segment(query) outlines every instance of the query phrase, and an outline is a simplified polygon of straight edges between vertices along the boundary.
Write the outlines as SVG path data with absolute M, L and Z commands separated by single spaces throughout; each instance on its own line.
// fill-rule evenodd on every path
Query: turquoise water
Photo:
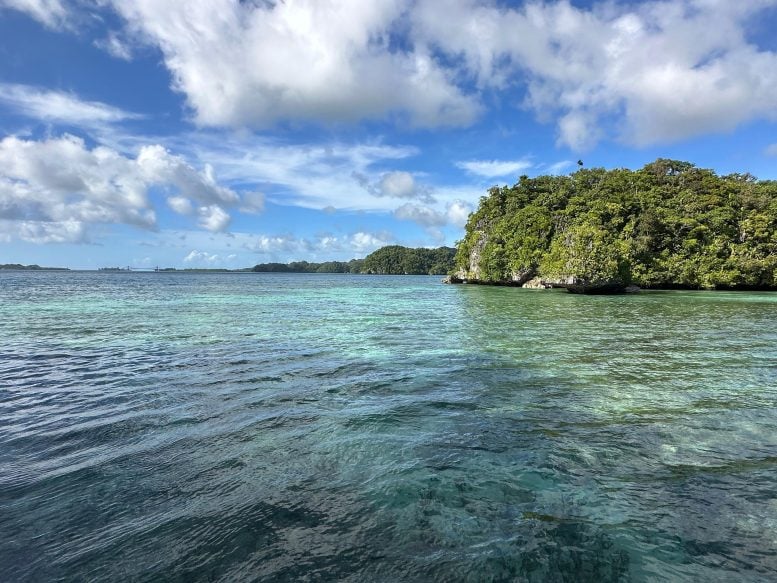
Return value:
M 505 288 L 440 285 L 439 278 L 276 274 L 6 273 L 0 273 L 0 569 L 7 581 L 253 581 L 257 580 L 434 581 L 760 581 L 777 578 L 777 294 L 672 292 L 607 297 Z

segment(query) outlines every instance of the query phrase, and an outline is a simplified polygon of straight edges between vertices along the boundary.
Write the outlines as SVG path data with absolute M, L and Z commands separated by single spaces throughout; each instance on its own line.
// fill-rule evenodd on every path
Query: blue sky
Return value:
M 351 259 L 393 242 L 411 246 L 451 245 L 462 236 L 465 219 L 491 184 L 513 184 L 521 174 L 569 173 L 581 158 L 587 166 L 638 168 L 660 156 L 685 160 L 721 173 L 748 172 L 766 180 L 777 177 L 777 0 L 678 0 L 670 2 L 502 2 L 494 0 L 188 0 L 0 0 L 0 262 L 91 268 L 105 266 L 244 267 L 267 261 Z

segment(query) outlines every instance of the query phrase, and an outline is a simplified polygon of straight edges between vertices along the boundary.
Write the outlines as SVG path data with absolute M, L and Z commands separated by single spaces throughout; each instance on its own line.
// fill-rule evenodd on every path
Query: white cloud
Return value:
M 450 73 L 422 47 L 397 48 L 391 38 L 403 25 L 407 0 L 300 0 L 293 2 L 235 2 L 228 0 L 194 0 L 183 3 L 176 0 L 141 0 L 126 2 L 114 0 L 113 6 L 140 40 L 159 47 L 174 80 L 173 87 L 184 94 L 199 125 L 267 127 L 283 120 L 304 120 L 324 123 L 383 118 L 395 114 L 406 116 L 411 124 L 419 126 L 464 125 L 473 121 L 479 110 L 476 100 L 464 93 L 454 82 Z
M 259 214 L 264 211 L 265 201 L 265 197 L 263 193 L 259 192 L 250 192 L 246 193 L 242 193 L 241 200 L 240 212 L 250 214 Z
M 180 179 L 181 189 L 173 188 L 173 176 L 167 178 L 173 192 L 166 193 L 168 206 L 181 215 L 196 215 L 198 207 L 217 204 L 225 210 L 236 207 L 241 213 L 254 214 L 262 212 L 267 203 L 304 207 L 328 213 L 359 211 L 392 213 L 399 199 L 431 205 L 444 214 L 448 206 L 455 201 L 477 202 L 483 192 L 482 183 L 447 185 L 423 183 L 411 172 L 383 170 L 420 153 L 416 147 L 404 145 L 389 145 L 376 141 L 363 143 L 315 142 L 292 144 L 280 139 L 245 133 L 226 133 L 219 131 L 198 131 L 175 136 L 135 136 L 111 134 L 119 139 L 108 142 L 117 150 L 130 153 L 144 150 L 189 166 L 189 176 L 201 181 L 202 177 L 217 175 L 222 183 L 240 185 L 252 189 L 237 196 L 232 193 L 222 197 L 212 193 L 193 202 L 189 193 L 198 189 L 183 188 L 185 181 Z M 205 174 L 196 171 L 184 160 L 192 160 L 196 166 L 210 169 Z M 148 142 L 157 142 L 166 145 L 148 149 Z M 182 154 L 173 157 L 169 150 Z
M 396 209 L 393 214 L 395 218 L 402 220 L 408 220 L 426 227 L 430 227 L 443 226 L 448 222 L 445 214 L 434 209 L 428 206 L 411 203 L 406 203 Z
M 299 206 L 319 210 L 329 207 L 340 210 L 390 211 L 395 204 L 389 196 L 376 196 L 368 187 L 380 188 L 380 177 L 371 185 L 368 175 L 382 176 L 377 168 L 418 154 L 418 149 L 408 146 L 394 146 L 377 143 L 363 143 L 349 144 L 334 142 L 289 144 L 277 139 L 253 135 L 230 135 L 227 140 L 221 133 L 198 132 L 165 141 L 171 148 L 186 154 L 188 158 L 213 165 L 221 180 L 260 187 L 264 195 L 264 202 Z M 243 212 L 254 212 L 262 206 L 260 196 L 257 192 L 255 197 L 243 195 L 243 202 L 238 204 Z M 422 197 L 428 193 L 428 187 L 420 186 L 417 190 Z
M 202 204 L 198 212 L 201 226 L 212 231 L 223 231 L 229 223 L 229 216 L 221 205 L 238 202 L 237 194 L 216 184 L 212 171 L 198 172 L 183 160 L 157 145 L 143 147 L 135 160 L 102 145 L 89 150 L 82 139 L 69 135 L 42 141 L 25 140 L 12 136 L 0 140 L 0 219 L 17 224 L 11 231 L 20 239 L 37 242 L 54 242 L 84 240 L 90 224 L 128 224 L 144 229 L 155 229 L 157 225 L 154 206 L 149 198 L 149 188 L 156 187 L 175 191 L 167 203 L 178 212 L 187 211 L 187 203 L 191 198 Z
M 777 157 L 777 143 L 768 146 L 765 150 L 765 154 L 768 156 Z
M 384 173 L 376 183 L 370 183 L 369 178 L 363 173 L 355 171 L 351 174 L 355 180 L 373 196 L 403 199 L 419 200 L 423 202 L 431 203 L 435 201 L 430 188 L 426 186 L 419 185 L 415 180 L 412 174 L 402 171 L 395 171 Z
M 280 252 L 287 253 L 307 249 L 308 247 L 306 240 L 290 235 L 277 235 L 273 236 L 264 234 L 256 237 L 253 243 L 246 245 L 246 248 L 257 253 L 274 255 Z
M 394 165 L 395 161 L 418 155 L 418 150 L 412 147 L 369 143 L 345 144 L 337 142 L 304 143 L 293 146 L 266 137 L 239 135 L 228 140 L 217 134 L 202 132 L 168 142 L 171 148 L 186 153 L 188 158 L 212 163 L 221 179 L 236 183 L 260 185 L 266 201 L 276 204 L 298 206 L 328 212 L 368 211 L 393 213 L 400 200 L 425 205 L 446 218 L 447 224 L 460 225 L 462 219 L 448 216 L 450 205 L 458 202 L 470 206 L 478 201 L 483 192 L 482 184 L 444 185 L 422 184 L 412 173 L 398 171 L 380 172 L 382 168 Z M 244 194 L 238 208 L 247 213 L 248 195 Z M 426 222 L 443 223 L 426 213 Z M 410 211 L 406 210 L 403 215 L 409 220 Z
M 118 34 L 114 31 L 110 31 L 105 38 L 95 40 L 94 45 L 99 48 L 106 51 L 113 57 L 126 61 L 130 61 L 133 55 L 131 45 Z
M 473 160 L 456 162 L 456 166 L 465 170 L 469 173 L 489 178 L 494 178 L 517 174 L 533 167 L 533 164 L 529 160 L 523 159 L 514 161 L 504 160 Z
M 729 2 L 713 0 L 654 1 L 635 3 L 598 3 L 592 9 L 577 8 L 567 1 L 528 4 L 516 9 L 468 0 L 421 0 L 413 14 L 415 38 L 449 55 L 459 55 L 462 70 L 475 78 L 478 86 L 502 91 L 517 86 L 526 86 L 525 105 L 535 111 L 541 120 L 557 119 L 559 144 L 582 150 L 609 136 L 638 145 L 660 143 L 713 132 L 728 131 L 754 118 L 777 119 L 777 53 L 760 49 L 746 38 L 748 22 L 776 1 Z
M 0 83 L 0 103 L 20 114 L 37 120 L 58 122 L 88 127 L 142 118 L 140 114 L 131 113 L 97 101 L 85 101 L 70 93 L 49 90 L 27 85 Z
M 470 215 L 473 210 L 472 206 L 464 201 L 457 200 L 447 206 L 447 217 L 449 223 L 461 228 L 464 228 Z
M 201 203 L 236 204 L 239 200 L 238 195 L 233 191 L 216 183 L 213 168 L 206 164 L 203 172 L 198 172 L 185 161 L 183 157 L 174 155 L 160 145 L 143 146 L 136 161 L 149 182 L 163 184 L 172 186 L 189 197 Z
M 156 216 L 148 200 L 146 182 L 139 172 L 133 160 L 124 157 L 112 150 L 101 147 L 89 150 L 81 139 L 66 135 L 62 138 L 38 142 L 9 137 L 0 141 L 0 217 L 13 220 L 68 223 L 74 221 L 85 223 L 123 223 L 152 229 L 156 224 Z
M 61 0 L 0 0 L 0 9 L 7 8 L 23 12 L 44 25 L 49 28 L 55 29 L 64 27 L 68 19 L 68 11 Z
M 596 116 L 590 112 L 586 111 L 570 111 L 561 117 L 558 122 L 559 135 L 557 141 L 557 145 L 561 146 L 565 145 L 576 151 L 582 151 L 590 149 L 600 140 L 602 136 L 597 124 L 598 120 Z
M 223 232 L 228 228 L 231 218 L 229 214 L 218 205 L 211 205 L 207 206 L 203 206 L 198 210 L 200 218 L 199 225 L 208 231 L 217 232 Z
M 191 215 L 194 211 L 193 205 L 191 201 L 187 198 L 182 196 L 172 196 L 167 198 L 167 203 L 176 213 L 184 215 Z
M 394 171 L 383 175 L 380 181 L 380 191 L 386 196 L 397 198 L 416 198 L 418 189 L 413 176 L 407 172 Z
M 79 1 L 69 6 L 60 0 L 0 0 L 0 7 L 21 10 L 50 27 L 61 27 L 81 9 L 84 21 L 110 5 L 126 24 L 121 31 L 108 31 L 97 44 L 120 58 L 131 58 L 131 48 L 140 43 L 157 47 L 171 76 L 173 88 L 184 95 L 194 120 L 202 126 L 263 128 L 282 122 L 338 123 L 380 118 L 422 126 L 467 125 L 474 121 L 486 100 L 519 103 L 543 121 L 555 123 L 559 145 L 583 151 L 605 138 L 642 146 L 730 130 L 757 119 L 777 120 L 777 51 L 759 46 L 749 35 L 752 21 L 777 6 L 776 0 L 693 0 L 626 2 L 601 1 L 582 8 L 568 0 L 516 3 L 481 0 L 299 0 L 293 1 L 173 0 L 101 1 L 85 10 Z M 82 106 L 91 106 L 99 119 L 128 115 L 93 102 L 75 104 L 69 94 L 27 90 L 25 95 L 11 90 L 13 105 L 22 111 L 26 96 L 31 96 L 28 114 L 50 120 L 52 115 L 86 124 L 91 117 Z M 476 168 L 475 172 L 509 172 L 495 164 Z
M 365 232 L 357 232 L 350 236 L 347 240 L 346 244 L 350 246 L 356 253 L 362 255 L 373 251 L 392 242 L 394 237 L 385 233 L 377 234 Z
M 414 222 L 428 229 L 435 229 L 450 224 L 460 227 L 465 226 L 469 215 L 472 211 L 471 205 L 461 200 L 456 200 L 448 204 L 445 211 L 440 211 L 428 206 L 411 203 L 407 203 L 399 207 L 394 211 L 393 216 L 400 220 L 406 220 Z M 439 234 L 435 237 L 439 238 Z
M 393 243 L 396 239 L 391 233 L 385 232 L 376 233 L 363 231 L 358 231 L 347 235 L 322 234 L 312 239 L 290 235 L 269 235 L 263 234 L 255 237 L 249 242 L 243 244 L 244 248 L 264 256 L 266 260 L 288 261 L 301 259 L 323 261 L 337 259 L 349 259 L 362 257 L 380 247 Z
M 565 170 L 574 166 L 573 162 L 568 160 L 564 160 L 548 165 L 547 168 L 547 172 L 552 175 L 558 175 L 564 172 Z
M 217 254 L 212 254 L 204 251 L 192 250 L 183 260 L 184 263 L 191 264 L 201 264 L 212 265 L 216 263 L 220 260 L 220 256 Z
M 84 243 L 88 241 L 86 226 L 82 221 L 68 220 L 55 222 L 49 221 L 42 221 L 10 220 L 0 218 L 0 241 L 9 242 L 16 238 L 25 241 L 39 244 L 56 243 Z

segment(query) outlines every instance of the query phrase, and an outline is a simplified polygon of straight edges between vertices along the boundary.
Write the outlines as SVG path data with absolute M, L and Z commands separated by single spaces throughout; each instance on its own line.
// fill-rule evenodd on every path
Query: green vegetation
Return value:
M 513 187 L 492 187 L 468 222 L 464 239 L 459 242 L 455 263 L 458 277 L 490 283 L 523 283 L 534 276 L 550 281 L 572 280 L 590 288 L 623 287 L 632 283 L 646 288 L 777 289 L 777 181 L 760 181 L 748 174 L 719 175 L 686 162 L 660 159 L 639 170 L 582 169 L 568 176 L 522 177 Z
M 456 249 L 447 247 L 440 247 L 435 249 L 417 248 L 409 248 L 397 245 L 381 247 L 366 257 L 362 269 L 362 273 L 383 274 L 427 274 L 431 275 L 446 274 L 452 269 Z
M 354 259 L 348 262 L 332 261 L 320 263 L 315 263 L 304 261 L 291 262 L 286 264 L 282 263 L 265 263 L 256 265 L 250 270 L 256 272 L 293 273 L 361 273 L 361 266 L 364 260 Z
M 59 271 L 68 271 L 68 268 L 54 267 L 42 267 L 36 264 L 29 265 L 15 264 L 0 264 L 0 270 L 26 270 Z
M 442 247 L 435 249 L 420 248 L 416 249 L 393 245 L 380 248 L 363 259 L 354 259 L 347 262 L 333 261 L 318 263 L 303 261 L 292 262 L 287 264 L 279 263 L 266 263 L 255 265 L 251 271 L 258 272 L 301 273 L 357 273 L 380 274 L 447 274 L 453 267 L 453 260 L 456 250 L 452 248 Z

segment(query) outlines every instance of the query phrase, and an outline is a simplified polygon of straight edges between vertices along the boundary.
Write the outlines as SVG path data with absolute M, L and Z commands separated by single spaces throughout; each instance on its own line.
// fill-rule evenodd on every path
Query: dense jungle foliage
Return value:
M 717 289 L 777 288 L 777 181 L 760 181 L 749 174 L 720 175 L 687 162 L 660 159 L 636 171 L 626 170 L 582 169 L 568 176 L 523 177 L 512 187 L 493 187 L 468 220 L 465 237 L 458 245 L 455 265 L 460 277 L 488 282 L 520 281 L 536 276 L 550 280 L 572 276 L 593 285 L 633 283 L 644 288 L 675 287 Z
M 361 268 L 364 260 L 360 259 L 353 259 L 347 262 L 341 261 L 331 261 L 318 263 L 305 261 L 298 261 L 287 263 L 264 263 L 255 265 L 251 270 L 255 272 L 303 273 L 361 273 Z
M 354 259 L 347 262 L 333 261 L 318 263 L 303 261 L 298 261 L 285 264 L 281 263 L 265 263 L 254 266 L 252 270 L 256 272 L 309 273 L 360 273 L 383 274 L 445 274 L 452 270 L 454 256 L 456 252 L 455 248 L 441 247 L 436 249 L 416 248 L 409 248 L 395 245 L 380 248 L 363 259 Z
M 433 249 L 421 248 L 409 248 L 396 245 L 380 248 L 366 257 L 362 269 L 362 273 L 383 274 L 445 274 L 452 270 L 456 249 L 448 247 L 441 247 Z

